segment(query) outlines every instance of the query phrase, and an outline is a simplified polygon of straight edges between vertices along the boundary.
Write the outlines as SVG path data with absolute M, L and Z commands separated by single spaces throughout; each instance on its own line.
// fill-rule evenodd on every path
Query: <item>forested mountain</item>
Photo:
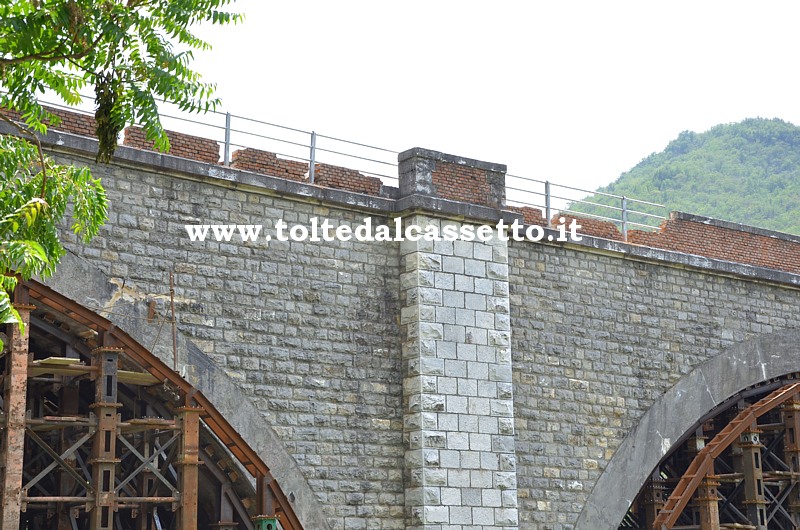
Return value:
M 746 119 L 741 123 L 717 125 L 705 133 L 683 132 L 661 152 L 650 155 L 616 181 L 598 191 L 664 204 L 668 211 L 677 210 L 800 235 L 800 127 L 777 119 Z M 597 209 L 576 204 L 570 210 L 610 215 Z M 618 206 L 618 202 L 596 195 L 586 200 Z

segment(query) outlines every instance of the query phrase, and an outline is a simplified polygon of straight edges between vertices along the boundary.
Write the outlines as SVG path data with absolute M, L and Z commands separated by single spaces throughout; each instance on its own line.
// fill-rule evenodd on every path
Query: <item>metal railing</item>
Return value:
M 387 184 L 397 185 L 397 151 L 246 117 L 214 111 L 202 115 L 203 121 L 191 117 L 164 103 L 160 116 L 165 129 L 206 138 L 217 139 L 222 148 L 222 164 L 230 166 L 233 149 L 255 148 L 269 152 L 286 159 L 307 163 L 309 182 L 314 183 L 316 164 L 322 163 L 356 170 L 365 175 L 377 177 Z M 549 181 L 508 174 L 506 178 L 507 204 L 540 208 L 547 222 L 551 222 L 555 213 L 569 213 L 614 223 L 620 230 L 625 241 L 630 227 L 647 230 L 656 230 L 667 214 L 666 206 L 628 197 L 556 184 Z M 43 102 L 50 106 L 74 112 L 93 113 L 88 103 L 78 107 L 49 102 Z M 91 102 L 93 98 L 86 96 L 85 102 Z
M 251 148 L 267 151 L 285 159 L 293 160 L 307 164 L 309 181 L 313 184 L 316 164 L 326 164 L 356 170 L 365 175 L 379 178 L 385 183 L 396 186 L 398 181 L 396 171 L 398 151 L 326 135 L 225 112 L 212 111 L 199 115 L 201 120 L 168 104 L 161 103 L 159 116 L 165 129 L 219 141 L 222 151 L 222 165 L 231 165 L 233 150 Z M 75 107 L 51 101 L 41 101 L 45 105 L 67 111 L 93 115 L 92 105 L 93 97 L 84 94 L 84 103 Z
M 667 217 L 667 209 L 664 205 L 623 196 L 562 185 L 555 184 L 549 181 L 508 174 L 506 178 L 507 203 L 519 206 L 531 206 L 541 209 L 546 221 L 550 223 L 556 213 L 567 213 L 614 223 L 620 230 L 625 241 L 628 237 L 629 227 L 646 230 L 656 230 Z
M 231 152 L 233 148 L 256 148 L 271 152 L 278 156 L 303 162 L 308 164 L 309 181 L 314 184 L 316 164 L 321 163 L 355 169 L 366 175 L 376 177 L 394 184 L 398 180 L 396 175 L 387 174 L 387 167 L 395 168 L 397 151 L 299 129 L 227 113 L 214 113 L 225 117 L 222 164 L 228 166 L 231 162 Z M 163 118 L 181 121 L 181 117 L 165 114 Z M 235 120 L 247 124 L 239 128 L 234 125 Z

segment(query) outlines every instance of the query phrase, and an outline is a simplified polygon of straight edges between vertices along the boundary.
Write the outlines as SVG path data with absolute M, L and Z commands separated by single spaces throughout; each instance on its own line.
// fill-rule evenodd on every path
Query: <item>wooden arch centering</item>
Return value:
M 794 397 L 800 392 L 800 381 L 780 387 L 765 397 L 743 410 L 730 422 L 707 444 L 699 451 L 680 480 L 665 504 L 656 517 L 652 528 L 660 530 L 671 530 L 694 494 L 703 481 L 714 473 L 714 460 L 743 433 L 753 425 L 759 417 Z
M 91 331 L 97 342 L 92 352 L 92 365 L 80 368 L 91 377 L 108 383 L 96 384 L 95 402 L 87 436 L 104 437 L 105 443 L 94 443 L 92 453 L 92 481 L 73 470 L 71 479 L 86 482 L 86 513 L 92 513 L 92 530 L 114 527 L 107 514 L 122 500 L 114 493 L 114 486 L 108 487 L 108 477 L 113 477 L 116 462 L 114 433 L 119 429 L 115 402 L 117 380 L 127 378 L 133 381 L 147 379 L 177 391 L 181 399 L 174 422 L 179 431 L 178 446 L 179 489 L 168 499 L 177 513 L 178 530 L 197 530 L 198 483 L 197 478 L 198 450 L 197 432 L 202 421 L 240 466 L 250 474 L 256 487 L 255 510 L 260 515 L 254 519 L 257 530 L 267 517 L 278 516 L 285 530 L 302 530 L 302 526 L 286 495 L 271 475 L 268 466 L 214 406 L 210 399 L 195 388 L 129 335 L 105 318 L 32 279 L 20 285 L 14 295 L 14 302 L 26 324 L 24 331 L 10 325 L 10 350 L 5 361 L 3 408 L 2 452 L 3 456 L 1 519 L 2 528 L 19 528 L 20 512 L 25 506 L 27 493 L 23 488 L 23 453 L 26 441 L 37 444 L 69 475 L 69 466 L 63 465 L 65 457 L 41 442 L 28 424 L 26 396 L 29 379 L 54 368 L 45 368 L 34 362 L 28 347 L 32 311 L 44 308 L 63 315 Z M 122 358 L 143 370 L 131 372 L 118 370 Z M 136 503 L 135 499 L 123 497 L 127 503 Z M 66 365 L 57 370 L 76 369 Z

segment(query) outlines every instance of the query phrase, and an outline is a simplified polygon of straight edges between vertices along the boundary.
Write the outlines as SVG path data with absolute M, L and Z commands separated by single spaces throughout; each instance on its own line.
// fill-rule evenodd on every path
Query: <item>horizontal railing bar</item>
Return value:
M 367 172 L 355 169 L 354 171 L 356 171 L 366 176 L 370 176 L 381 177 L 393 180 L 399 180 L 399 177 L 373 172 Z M 270 153 L 274 154 L 277 156 L 283 157 L 302 162 L 308 163 L 311 161 L 307 158 L 300 157 L 279 152 L 274 152 L 270 151 Z M 246 148 L 246 146 L 239 144 L 231 144 L 231 147 L 242 148 Z M 320 163 L 325 163 L 323 162 L 317 162 Z
M 666 206 L 662 204 L 645 201 L 625 196 L 626 200 L 630 202 L 635 202 L 633 203 L 641 204 L 658 207 L 666 209 Z M 622 196 L 617 196 L 618 198 L 622 198 Z M 600 193 L 602 192 L 597 192 Z
M 543 184 L 550 182 L 551 187 L 555 187 L 567 189 L 584 193 L 595 194 L 606 196 L 614 198 L 622 198 L 622 196 L 611 194 L 604 192 L 595 191 L 563 185 L 555 183 L 551 181 L 544 181 L 537 179 L 530 178 L 517 175 L 507 175 L 507 177 L 516 178 L 521 180 Z
M 616 224 L 622 224 L 622 220 L 594 214 L 585 214 L 581 212 L 573 212 L 567 209 L 568 210 L 556 210 L 558 215 L 562 215 L 566 213 L 570 213 L 575 214 L 579 213 L 584 216 L 610 222 Z M 514 206 L 526 206 L 540 209 L 543 216 L 545 207 L 546 206 L 511 200 L 506 202 L 515 203 Z M 657 230 L 658 226 L 649 225 L 636 222 L 628 221 L 627 225 L 634 225 L 650 229 Z
M 646 213 L 644 212 L 634 211 L 627 208 L 624 209 L 620 207 L 587 201 L 579 199 L 571 199 L 564 197 L 559 196 L 551 195 L 551 198 L 553 198 L 570 201 L 571 204 L 578 203 L 585 204 L 597 207 L 600 207 L 620 212 L 624 211 L 630 213 L 634 213 L 653 217 L 661 219 L 666 219 L 666 216 L 662 216 L 655 214 Z
M 562 188 L 594 195 L 599 195 L 613 198 L 622 199 L 623 196 L 604 192 L 588 190 L 559 184 L 550 182 L 551 187 Z M 548 181 L 541 180 L 517 175 L 507 174 L 506 177 L 514 178 L 529 182 L 533 182 L 541 184 L 546 184 Z M 625 196 L 626 200 L 637 203 L 666 208 L 664 205 L 657 203 L 649 202 Z
M 546 206 L 544 205 L 511 199 L 507 199 L 506 203 L 515 206 L 529 207 L 541 209 L 544 213 Z
M 68 110 L 68 111 L 90 116 L 94 114 L 94 112 L 88 110 L 84 110 L 79 108 L 60 103 L 43 102 L 44 105 L 64 110 Z
M 627 211 L 629 215 L 639 215 L 665 220 L 668 218 L 666 216 L 654 214 L 651 213 L 628 209 Z
M 574 212 L 570 210 L 564 210 L 560 213 L 582 214 L 581 215 L 592 218 L 611 222 L 615 224 L 621 224 L 624 222 L 621 220 L 594 214 L 590 214 L 581 212 Z M 659 227 L 631 221 L 626 221 L 626 225 L 634 225 L 642 227 L 654 229 L 658 229 Z
M 574 199 L 566 197 L 551 194 L 551 198 L 555 199 L 559 199 L 571 202 L 572 203 L 583 203 L 607 208 L 612 209 L 622 210 L 622 208 L 609 205 L 605 205 L 600 203 L 595 203 L 584 201 L 581 199 Z
M 306 144 L 285 140 L 269 136 L 251 132 L 234 129 L 232 127 L 231 132 L 234 132 L 263 139 L 279 142 L 300 147 L 306 148 L 309 146 Z M 241 146 L 241 147 L 249 148 L 245 146 Z
M 334 137 L 324 135 L 320 134 L 316 134 L 318 138 L 324 138 L 341 142 L 359 146 L 377 150 L 388 152 L 394 154 L 399 154 L 399 152 L 393 150 L 356 142 Z
M 203 122 L 187 118 L 179 117 L 166 114 L 160 114 L 160 117 L 172 119 L 190 123 L 216 129 L 220 129 L 224 130 L 225 128 L 224 126 Z
M 325 152 L 345 156 L 350 158 L 354 158 L 362 160 L 367 161 L 378 163 L 386 165 L 395 166 L 396 164 L 378 160 L 345 153 L 333 150 L 316 147 L 316 151 L 321 152 Z
M 522 192 L 520 193 L 532 194 L 545 197 L 544 193 L 536 191 L 527 190 L 510 186 L 506 186 L 506 190 L 515 191 Z
M 308 135 L 312 132 L 276 124 L 242 116 L 234 115 L 230 117 L 261 124 L 275 127 L 300 133 Z

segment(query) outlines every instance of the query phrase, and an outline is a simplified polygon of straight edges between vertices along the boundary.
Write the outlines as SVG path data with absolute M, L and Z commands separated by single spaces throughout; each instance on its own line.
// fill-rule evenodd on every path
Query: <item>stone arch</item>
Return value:
M 246 444 L 253 449 L 269 468 L 269 475 L 277 482 L 291 504 L 293 512 L 304 529 L 331 529 L 322 507 L 293 458 L 286 449 L 283 443 L 252 402 L 242 391 L 233 375 L 223 370 L 187 337 L 178 331 L 178 370 L 181 377 L 208 398 Z M 110 278 L 92 264 L 68 251 L 55 274 L 44 283 L 50 289 L 86 308 L 103 308 L 114 312 L 107 318 L 141 345 L 153 345 L 159 336 L 158 326 L 147 322 L 147 308 L 144 299 L 126 298 L 130 289 L 125 287 L 124 283 Z M 173 362 L 171 348 L 151 351 L 170 367 Z M 169 331 L 161 331 L 160 338 L 169 337 Z
M 730 347 L 700 365 L 680 380 L 654 403 L 627 435 L 599 478 L 588 498 L 575 526 L 575 530 L 616 529 L 651 471 L 669 451 L 672 446 L 702 417 L 719 404 L 747 387 L 800 370 L 800 330 L 784 330 L 745 341 Z M 616 493 L 612 496 L 608 495 L 609 490 Z

